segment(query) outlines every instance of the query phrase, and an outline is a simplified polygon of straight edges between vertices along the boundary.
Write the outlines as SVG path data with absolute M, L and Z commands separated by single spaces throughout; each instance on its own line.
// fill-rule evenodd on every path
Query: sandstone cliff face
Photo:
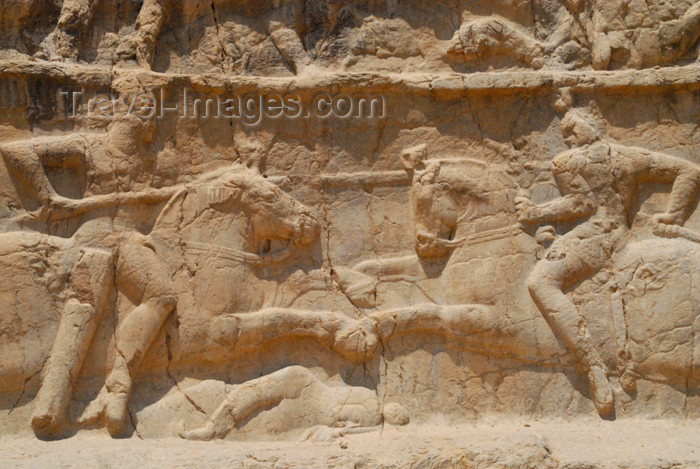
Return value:
M 700 219 L 696 209 L 700 178 L 698 153 L 700 4 L 692 1 L 467 1 L 325 0 L 225 1 L 9 0 L 0 11 L 0 435 L 33 434 L 41 438 L 69 437 L 84 429 L 105 429 L 113 436 L 251 439 L 331 439 L 388 425 L 477 422 L 500 417 L 565 420 L 648 418 L 697 419 L 699 415 L 700 345 L 699 303 Z

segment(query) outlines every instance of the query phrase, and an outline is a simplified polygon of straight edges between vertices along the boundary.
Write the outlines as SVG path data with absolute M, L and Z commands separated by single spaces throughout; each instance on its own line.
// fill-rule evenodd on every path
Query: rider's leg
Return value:
M 676 61 L 691 50 L 700 37 L 700 3 L 695 3 L 678 19 L 662 23 L 657 31 L 641 32 L 631 53 L 644 57 L 638 64 L 632 64 L 638 67 L 646 66 L 661 65 Z M 648 47 L 651 43 L 655 47 Z
M 700 37 L 700 3 L 695 3 L 682 15 L 678 22 L 679 35 L 680 37 L 678 41 L 678 49 L 682 54 L 690 50 Z
M 32 419 L 32 427 L 39 436 L 51 436 L 61 431 L 67 409 L 85 357 L 92 341 L 95 331 L 106 308 L 111 291 L 113 272 L 113 260 L 110 252 L 92 249 L 85 249 L 71 275 L 71 286 L 74 296 L 66 302 L 61 320 L 41 387 L 36 399 Z
M 149 69 L 152 67 L 155 56 L 155 46 L 162 30 L 166 14 L 166 9 L 169 4 L 169 0 L 144 0 L 143 4 L 136 21 L 136 29 L 137 33 L 135 38 L 136 56 L 137 61 L 140 66 Z
M 138 305 L 121 323 L 116 332 L 116 353 L 114 365 L 106 381 L 106 388 L 110 395 L 105 410 L 108 430 L 113 434 L 120 432 L 126 419 L 127 406 L 132 386 L 131 371 L 138 365 L 157 335 L 164 321 L 175 305 L 175 299 L 169 277 L 161 266 L 155 252 L 136 239 L 124 241 L 120 246 L 116 274 L 117 287 Z
M 98 0 L 64 0 L 54 36 L 54 43 L 57 54 L 62 58 L 76 60 L 78 56 L 78 47 L 89 29 L 90 24 L 94 15 L 94 10 Z
M 293 68 L 294 72 L 298 74 L 312 62 L 302 42 L 301 33 L 304 27 L 304 13 L 303 2 L 290 2 L 275 9 L 269 19 L 268 24 L 268 30 L 272 41 L 282 57 Z
M 580 365 L 587 374 L 592 388 L 594 401 L 600 415 L 608 415 L 613 409 L 614 402 L 611 388 L 606 376 L 606 368 L 599 354 L 593 345 L 588 340 L 585 326 L 582 322 L 576 307 L 563 291 L 567 286 L 580 280 L 572 268 L 571 258 L 566 258 L 555 260 L 543 259 L 535 266 L 528 279 L 528 288 L 535 302 L 557 336 L 574 355 Z
M 283 58 L 291 65 L 295 73 L 299 73 L 312 62 L 308 55 L 297 32 L 281 23 L 275 21 L 271 21 L 268 27 L 271 39 Z
M 323 384 L 305 368 L 300 366 L 292 366 L 250 381 L 236 387 L 226 395 L 224 402 L 214 412 L 204 427 L 189 431 L 181 431 L 179 435 L 186 439 L 197 440 L 209 440 L 215 437 L 223 438 L 242 420 L 258 409 L 278 405 L 283 399 L 293 399 L 299 397 L 304 390 L 315 383 Z

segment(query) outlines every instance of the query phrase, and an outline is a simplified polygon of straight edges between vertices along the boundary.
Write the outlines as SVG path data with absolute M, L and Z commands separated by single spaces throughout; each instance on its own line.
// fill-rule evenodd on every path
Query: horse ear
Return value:
M 246 166 L 250 169 L 260 174 L 264 174 L 266 167 L 266 162 L 267 158 L 263 155 L 257 155 L 250 158 L 247 162 Z
M 423 144 L 405 149 L 401 152 L 401 157 L 404 168 L 408 171 L 412 171 L 417 168 L 421 166 L 423 162 L 427 159 L 427 144 Z

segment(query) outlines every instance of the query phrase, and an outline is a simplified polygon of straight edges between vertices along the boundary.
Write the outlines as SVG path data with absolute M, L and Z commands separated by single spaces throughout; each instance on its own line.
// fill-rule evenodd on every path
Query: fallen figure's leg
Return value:
M 291 366 L 265 376 L 252 380 L 236 387 L 227 393 L 224 401 L 209 418 L 205 426 L 187 431 L 183 428 L 179 428 L 179 435 L 183 438 L 191 440 L 210 440 L 214 438 L 223 438 L 240 423 L 257 411 L 265 408 L 279 405 L 285 399 L 302 399 L 305 421 L 313 421 L 318 424 L 304 434 L 304 438 L 318 439 L 326 435 L 330 438 L 348 433 L 358 433 L 364 431 L 370 431 L 382 423 L 383 418 L 381 406 L 376 392 L 366 388 L 349 386 L 328 386 L 302 366 Z M 389 418 L 401 425 L 409 422 L 405 412 L 397 412 L 394 404 Z M 329 430 L 322 433 L 321 428 Z

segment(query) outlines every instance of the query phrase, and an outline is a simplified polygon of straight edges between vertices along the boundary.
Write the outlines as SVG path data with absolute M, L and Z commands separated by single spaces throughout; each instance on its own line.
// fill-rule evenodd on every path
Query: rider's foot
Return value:
M 119 436 L 122 432 L 126 423 L 128 408 L 128 394 L 124 393 L 116 393 L 109 396 L 108 400 L 105 407 L 105 424 L 111 436 Z
M 603 368 L 597 364 L 590 367 L 588 373 L 588 377 L 595 405 L 599 415 L 604 417 L 610 415 L 614 409 L 614 399 L 612 387 Z
M 54 415 L 48 412 L 42 412 L 40 413 L 35 413 L 32 418 L 31 423 L 32 428 L 34 431 L 36 436 L 43 439 L 48 439 L 55 438 L 60 432 L 62 428 L 61 419 Z
M 188 431 L 184 430 L 184 422 L 180 422 L 178 433 L 180 437 L 189 440 L 208 441 L 213 439 L 215 435 L 215 424 L 210 420 L 206 425 L 200 428 L 194 429 Z
M 632 393 L 636 391 L 637 387 L 637 380 L 639 376 L 634 370 L 634 368 L 630 366 L 631 367 L 626 368 L 624 372 L 620 378 L 620 384 L 623 390 L 628 393 Z
M 68 419 L 67 412 L 70 401 L 70 393 L 66 392 L 65 383 L 69 380 L 69 376 L 63 374 L 63 369 L 52 366 L 50 370 L 45 378 L 41 388 L 35 399 L 35 405 L 32 414 L 31 421 L 31 425 L 37 437 L 45 439 L 49 439 L 56 438 L 64 429 Z

